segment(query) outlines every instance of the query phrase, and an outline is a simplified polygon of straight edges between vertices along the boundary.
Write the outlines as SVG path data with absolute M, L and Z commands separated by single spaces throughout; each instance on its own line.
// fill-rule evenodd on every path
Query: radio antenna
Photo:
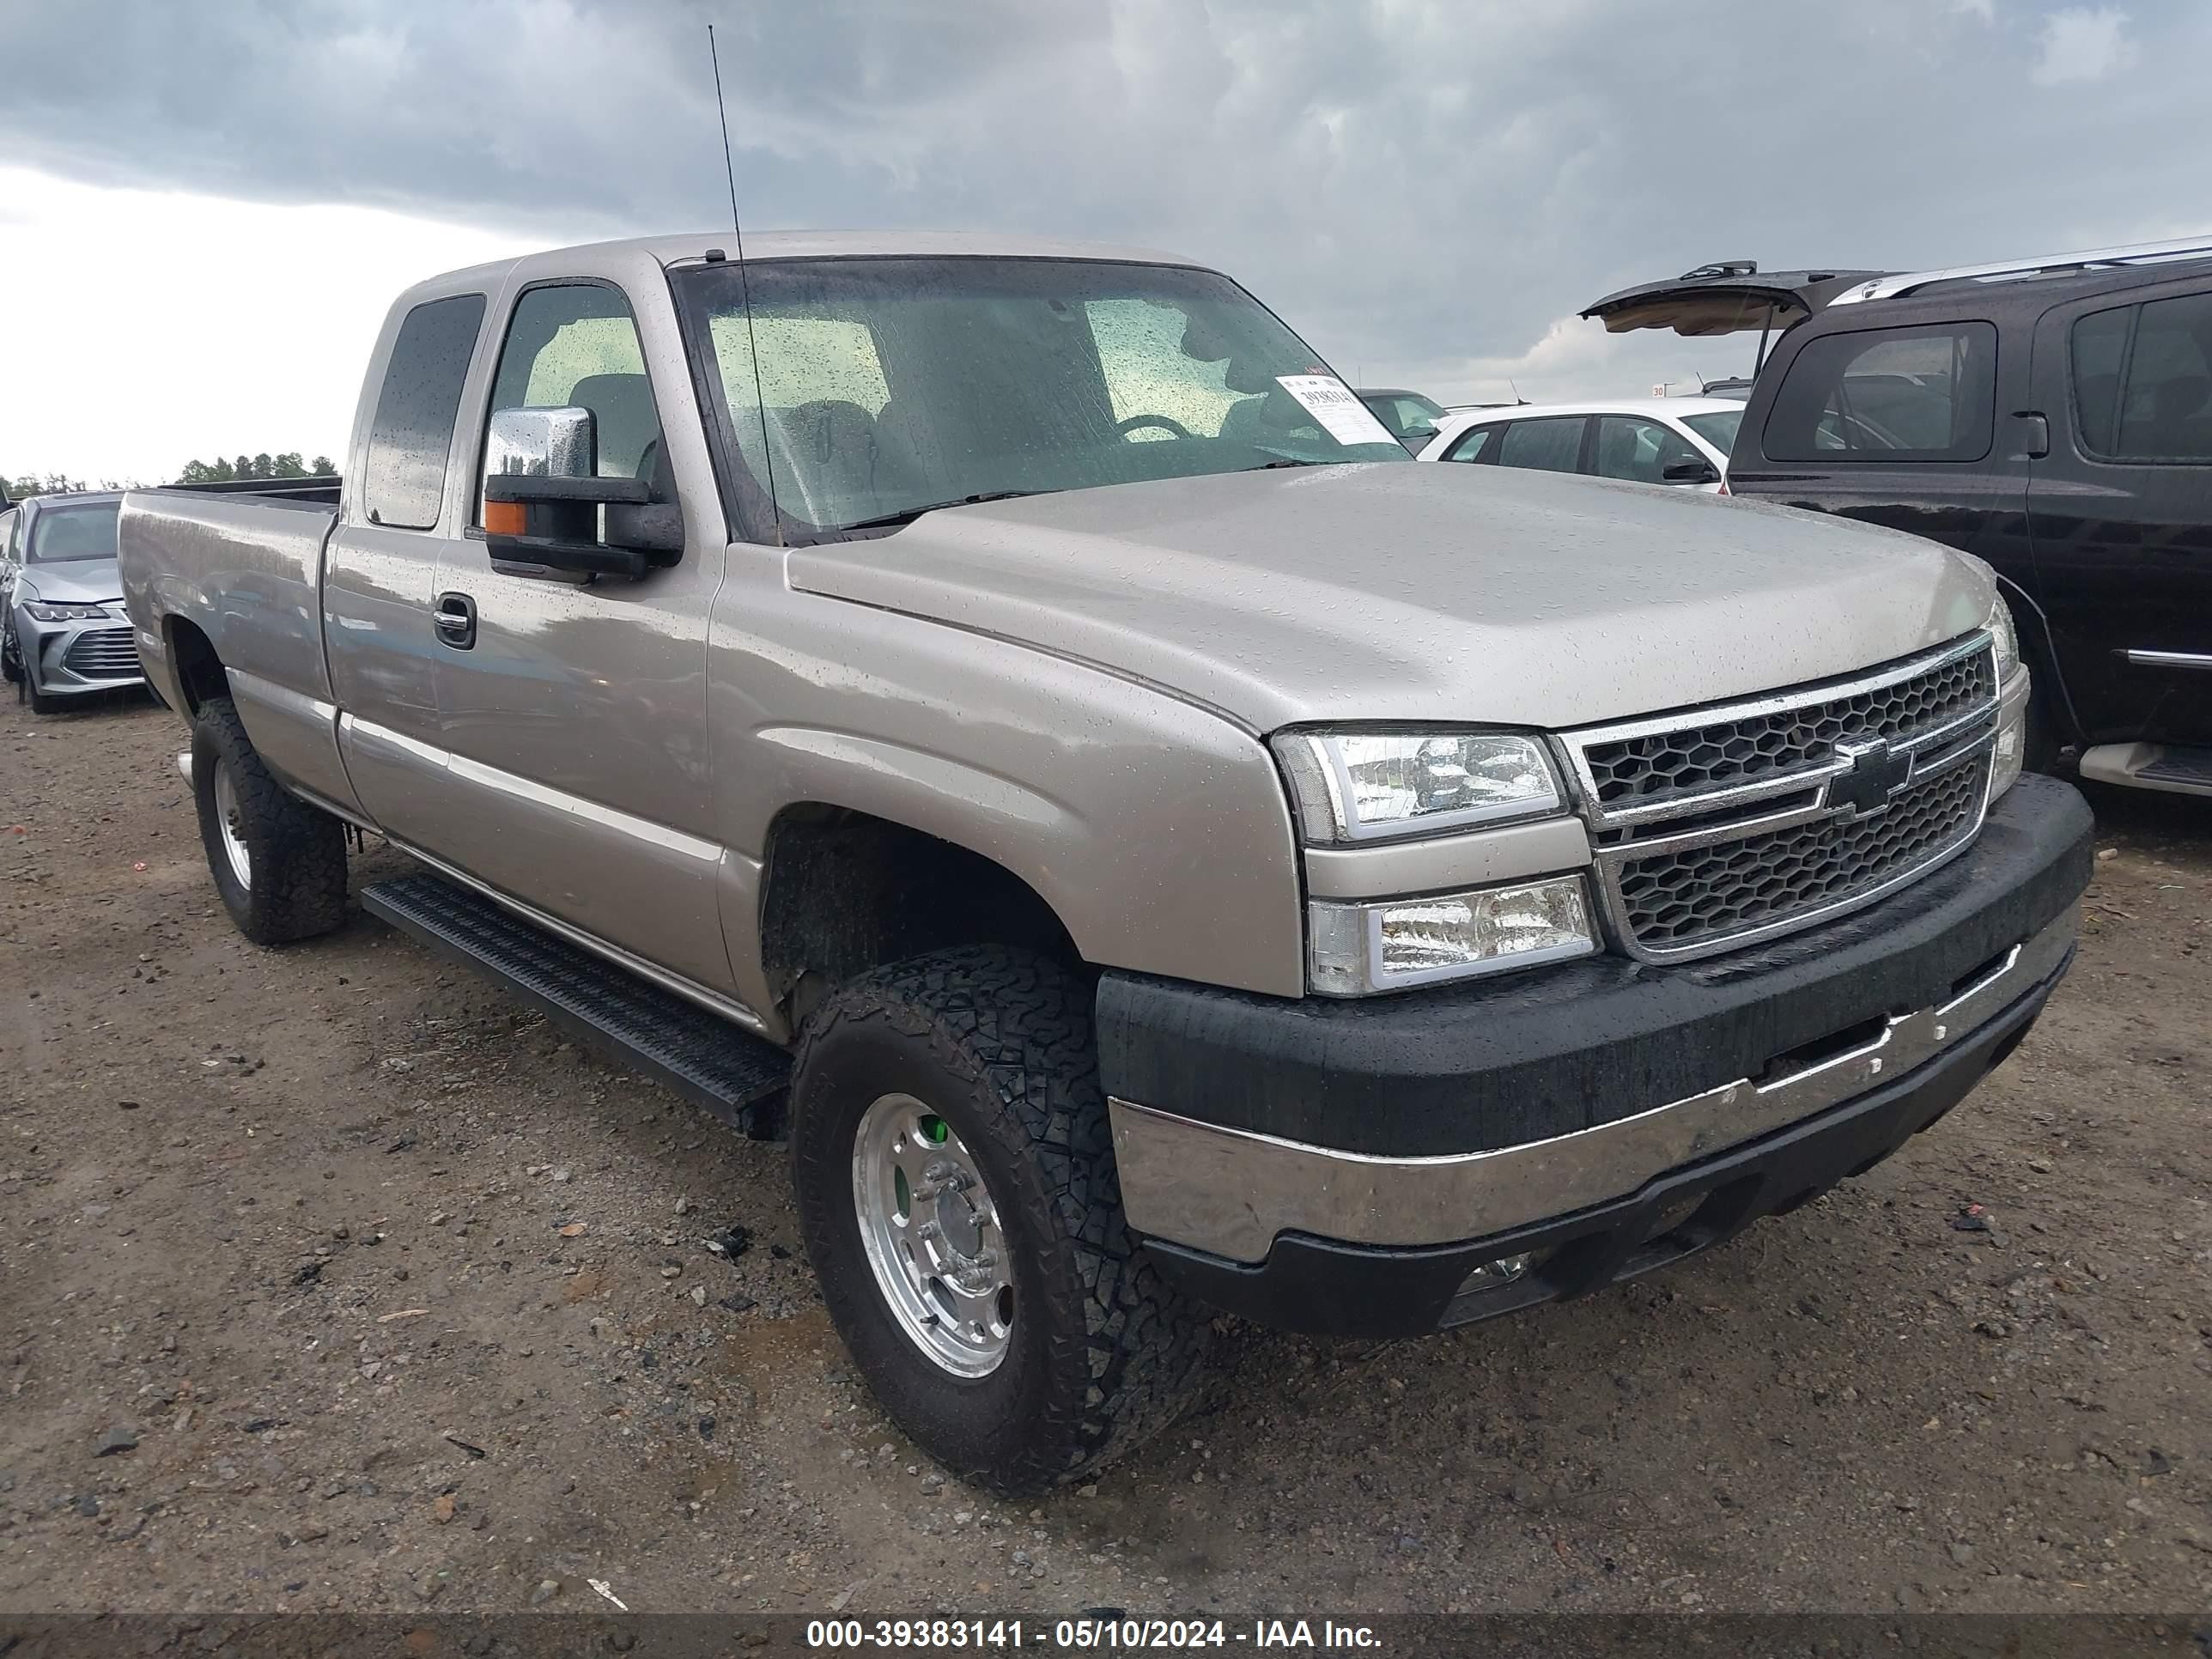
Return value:
M 747 338 L 761 424 L 763 462 L 771 515 L 777 546 L 785 544 L 781 519 L 776 499 L 770 440 L 754 322 L 752 301 L 736 192 L 734 167 L 714 27 L 710 21 L 707 28 L 728 187 L 738 267 L 745 313 Z

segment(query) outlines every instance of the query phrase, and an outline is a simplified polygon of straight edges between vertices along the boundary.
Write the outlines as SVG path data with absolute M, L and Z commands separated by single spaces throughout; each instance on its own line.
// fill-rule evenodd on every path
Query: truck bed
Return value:
M 341 805 L 351 799 L 335 744 L 337 714 L 321 634 L 323 552 L 338 509 L 330 480 L 275 481 L 273 489 L 178 488 L 126 492 L 118 522 L 118 545 L 125 600 L 147 676 L 170 706 L 186 710 L 206 694 L 231 696 L 256 747 L 280 777 Z M 218 664 L 212 682 L 195 671 L 198 664 Z

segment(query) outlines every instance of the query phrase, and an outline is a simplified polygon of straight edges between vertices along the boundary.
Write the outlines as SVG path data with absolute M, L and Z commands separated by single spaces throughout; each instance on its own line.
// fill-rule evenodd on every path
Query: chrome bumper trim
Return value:
M 1468 1154 L 1397 1158 L 1348 1152 L 1200 1122 L 1116 1097 L 1109 1100 L 1115 1148 L 1127 1218 L 1133 1231 L 1245 1263 L 1265 1260 L 1279 1231 L 1292 1231 L 1360 1245 L 1409 1246 L 1459 1242 L 1546 1219 L 1630 1194 L 1655 1176 L 1834 1108 L 1942 1054 L 2060 967 L 2077 933 L 2077 912 L 2072 907 L 2032 938 L 2015 945 L 1978 981 L 1944 1003 L 1888 1019 L 1883 1030 L 1862 1045 L 1764 1084 L 1746 1077 L 1615 1122 L 1521 1146 Z

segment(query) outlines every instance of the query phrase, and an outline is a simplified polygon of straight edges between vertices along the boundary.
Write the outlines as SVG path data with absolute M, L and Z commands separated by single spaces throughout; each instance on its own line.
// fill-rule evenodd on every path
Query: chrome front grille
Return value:
M 1618 880 L 1620 914 L 1630 934 L 1647 948 L 1672 951 L 1712 939 L 1732 939 L 1768 922 L 1828 908 L 1888 884 L 1899 872 L 1918 868 L 1978 823 L 1990 766 L 1985 757 L 1955 766 L 1870 817 L 1829 817 L 1729 842 L 1621 861 Z
M 95 679 L 138 678 L 143 673 L 131 629 L 121 628 L 87 629 L 70 641 L 62 659 L 62 667 L 83 678 Z
M 1858 908 L 1929 872 L 1972 841 L 1984 814 L 1997 716 L 1997 680 L 1990 637 L 1982 635 L 1860 675 L 1736 702 L 1565 734 L 1564 739 L 1595 847 L 1601 902 L 1616 946 L 1645 960 L 1680 960 L 1772 937 Z
M 1928 731 L 1990 703 L 1996 693 L 1991 654 L 1985 650 L 1947 660 L 1899 680 L 1802 704 L 1710 720 L 1688 726 L 1584 744 L 1583 754 L 1596 801 L 1607 807 L 1675 799 L 1814 765 L 1832 758 L 1838 741 L 1873 737 L 1894 741 Z

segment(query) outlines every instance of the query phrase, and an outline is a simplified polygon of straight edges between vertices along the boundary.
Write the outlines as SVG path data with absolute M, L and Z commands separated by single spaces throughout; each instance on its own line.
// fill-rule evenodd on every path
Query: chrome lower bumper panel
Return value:
M 1390 1247 L 1444 1243 L 1504 1231 L 1627 1194 L 1659 1174 L 1773 1132 L 1854 1098 L 1940 1055 L 2060 968 L 2076 936 L 2077 912 L 2070 908 L 2034 936 L 2013 947 L 1974 983 L 1942 1004 L 1891 1018 L 1864 1042 L 1778 1079 L 1741 1079 L 1610 1124 L 1520 1146 L 1467 1154 L 1413 1158 L 1372 1157 L 1210 1125 L 1115 1097 L 1109 1103 L 1125 1212 L 1133 1231 L 1243 1262 L 1264 1261 L 1279 1231 L 1292 1231 L 1347 1243 Z

